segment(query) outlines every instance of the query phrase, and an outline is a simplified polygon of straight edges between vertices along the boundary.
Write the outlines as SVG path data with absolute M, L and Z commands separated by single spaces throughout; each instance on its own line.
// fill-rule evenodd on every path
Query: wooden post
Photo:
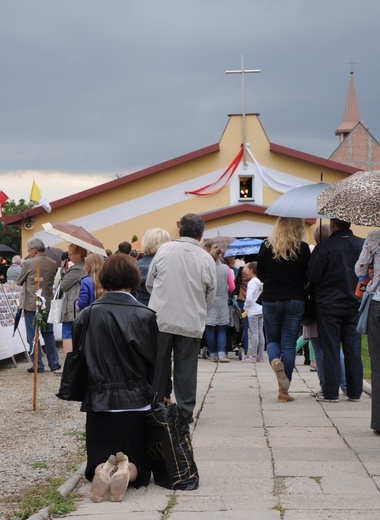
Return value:
M 33 382 L 34 380 L 33 393 L 33 411 L 36 411 L 37 407 L 37 385 L 38 381 L 37 377 L 38 373 L 38 368 L 39 346 L 39 328 L 37 327 L 35 328 L 34 343 L 33 351 L 34 353 L 34 358 L 33 363 L 34 375 Z M 36 283 L 36 292 L 38 291 L 40 282 L 44 279 L 40 277 L 40 267 L 38 264 L 36 267 L 36 275 L 34 279 Z M 36 312 L 38 311 L 37 300 L 36 296 Z

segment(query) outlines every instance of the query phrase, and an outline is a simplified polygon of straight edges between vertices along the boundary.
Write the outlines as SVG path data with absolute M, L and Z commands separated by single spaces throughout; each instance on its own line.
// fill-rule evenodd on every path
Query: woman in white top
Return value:
M 249 329 L 248 348 L 247 355 L 241 360 L 245 362 L 262 362 L 264 353 L 265 341 L 263 329 L 263 319 L 262 306 L 256 302 L 262 291 L 263 284 L 262 283 L 257 276 L 257 262 L 251 262 L 246 265 L 252 276 L 247 286 L 247 292 L 244 307 L 248 314 L 248 325 Z

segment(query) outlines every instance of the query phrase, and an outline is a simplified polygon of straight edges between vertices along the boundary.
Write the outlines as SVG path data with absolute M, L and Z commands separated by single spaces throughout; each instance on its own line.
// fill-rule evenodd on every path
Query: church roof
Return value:
M 343 121 L 338 127 L 335 132 L 336 135 L 345 134 L 351 132 L 356 125 L 360 122 L 364 128 L 368 129 L 368 126 L 361 120 L 354 81 L 354 73 L 355 72 L 351 71 L 350 76 L 350 81 L 348 93 L 346 102 Z

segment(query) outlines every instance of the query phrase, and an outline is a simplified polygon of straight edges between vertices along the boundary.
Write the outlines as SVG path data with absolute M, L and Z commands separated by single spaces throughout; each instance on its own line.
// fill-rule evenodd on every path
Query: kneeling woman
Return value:
M 155 313 L 139 302 L 131 295 L 131 291 L 136 290 L 140 282 L 140 272 L 135 260 L 128 255 L 112 255 L 104 263 L 99 274 L 99 280 L 103 288 L 108 292 L 104 294 L 90 306 L 83 310 L 73 324 L 73 347 L 80 344 L 81 334 L 86 334 L 82 345 L 88 368 L 88 388 L 80 410 L 87 413 L 86 432 L 87 465 L 85 475 L 92 483 L 90 499 L 99 503 L 109 489 L 111 501 L 122 501 L 129 482 L 134 482 L 136 487 L 149 484 L 151 472 L 145 440 L 145 416 L 153 397 L 151 386 L 155 371 L 157 327 Z

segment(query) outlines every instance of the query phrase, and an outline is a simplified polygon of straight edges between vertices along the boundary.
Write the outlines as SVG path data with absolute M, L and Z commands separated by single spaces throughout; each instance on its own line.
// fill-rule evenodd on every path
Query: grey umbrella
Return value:
M 277 216 L 295 218 L 323 218 L 324 214 L 319 214 L 317 210 L 317 201 L 318 197 L 329 185 L 320 181 L 319 183 L 313 183 L 298 187 L 292 189 L 280 196 L 272 205 L 268 207 L 265 213 L 270 215 Z
M 2 244 L 0 244 L 0 255 L 9 254 L 16 254 L 16 251 L 14 250 L 10 247 L 6 245 Z

